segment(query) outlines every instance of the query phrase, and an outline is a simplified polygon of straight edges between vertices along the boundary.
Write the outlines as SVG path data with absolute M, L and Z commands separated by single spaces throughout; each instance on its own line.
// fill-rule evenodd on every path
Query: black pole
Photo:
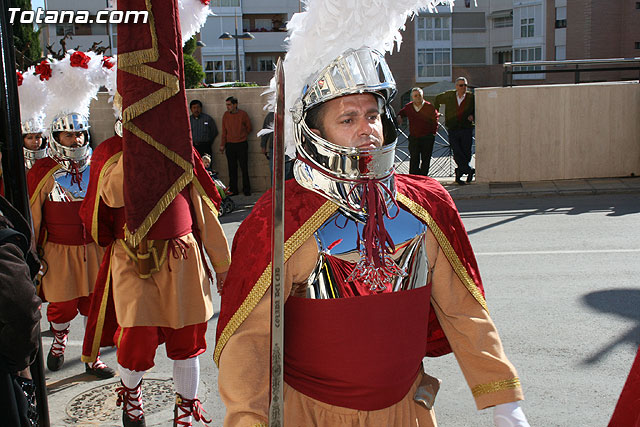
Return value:
M 5 195 L 9 202 L 31 223 L 31 216 L 24 165 L 17 85 L 12 28 L 9 23 L 8 16 L 8 7 L 5 2 L 0 9 L 0 58 L 2 69 L 0 85 L 1 99 L 1 127 L 0 142 L 2 146 L 2 176 L 5 188 Z M 36 361 L 31 365 L 31 372 L 36 389 L 37 406 L 40 426 L 50 427 L 42 345 L 41 339 Z

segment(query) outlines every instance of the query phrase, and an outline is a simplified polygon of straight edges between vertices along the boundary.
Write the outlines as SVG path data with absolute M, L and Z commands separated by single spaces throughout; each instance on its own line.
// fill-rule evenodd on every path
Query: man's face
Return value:
M 237 104 L 230 103 L 232 102 L 230 101 L 226 101 L 226 107 L 227 111 L 231 112 L 235 112 L 236 108 L 237 108 Z
M 467 87 L 467 83 L 463 80 L 459 80 L 455 83 L 456 86 L 456 90 L 458 95 L 461 96 L 466 92 Z
M 413 103 L 418 106 L 422 105 L 423 101 L 423 95 L 418 91 L 413 91 L 411 94 L 411 98 Z
M 74 148 L 80 147 L 84 145 L 85 137 L 84 132 L 70 132 L 64 131 L 59 134 L 59 143 L 65 147 Z
M 26 135 L 25 135 L 23 139 L 24 145 L 27 149 L 32 150 L 38 150 L 42 144 L 42 134 L 40 133 L 30 133 Z
M 201 114 L 202 110 L 202 109 L 201 105 L 197 104 L 193 104 L 190 108 L 192 114 L 196 117 L 197 117 Z
M 334 99 L 325 103 L 321 116 L 322 130 L 312 129 L 316 134 L 333 143 L 345 147 L 350 147 L 363 149 L 380 148 L 383 143 L 383 129 L 378 104 L 374 95 L 370 94 L 355 94 Z

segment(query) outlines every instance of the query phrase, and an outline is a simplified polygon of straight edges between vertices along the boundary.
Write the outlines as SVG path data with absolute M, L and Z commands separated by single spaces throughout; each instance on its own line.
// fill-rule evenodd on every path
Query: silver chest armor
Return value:
M 60 169 L 53 174 L 55 183 L 53 188 L 49 194 L 49 200 L 56 202 L 63 202 L 82 201 L 85 197 L 89 182 L 90 166 L 87 166 L 82 172 L 80 185 L 74 181 L 72 184 L 72 175 L 63 169 Z
M 426 238 L 427 226 L 405 210 L 401 209 L 394 219 L 384 218 L 385 226 L 395 245 L 395 252 L 385 257 L 385 261 L 388 267 L 386 273 L 378 275 L 376 279 L 368 283 L 365 279 L 368 295 L 384 291 L 390 288 L 394 292 L 419 288 L 427 285 L 429 266 L 426 249 Z M 306 283 L 297 288 L 296 295 L 314 299 L 344 298 L 337 285 L 338 275 L 328 257 L 332 257 L 339 262 L 349 262 L 349 269 L 357 269 L 362 262 L 362 247 L 358 250 L 357 246 L 358 236 L 362 234 L 363 223 L 339 210 L 326 221 L 314 234 L 318 246 L 319 254 L 318 261 Z

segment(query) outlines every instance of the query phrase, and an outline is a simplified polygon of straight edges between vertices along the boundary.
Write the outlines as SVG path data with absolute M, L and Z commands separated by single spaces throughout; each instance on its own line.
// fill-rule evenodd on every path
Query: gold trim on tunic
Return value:
M 461 281 L 473 296 L 487 312 L 489 311 L 484 297 L 464 266 L 451 244 L 436 222 L 426 209 L 403 194 L 397 193 L 397 200 L 409 209 L 415 215 L 424 221 L 431 230 L 454 270 Z
M 214 362 L 218 365 L 222 350 L 230 338 L 249 315 L 264 295 L 271 285 L 271 274 L 272 266 L 271 261 L 265 269 L 241 305 L 231 318 L 223 330 L 217 343 L 214 352 Z M 285 243 L 284 254 L 285 263 L 319 227 L 338 209 L 337 205 L 330 201 L 326 201 Z
M 519 379 L 520 378 L 516 377 L 511 379 L 482 384 L 475 386 L 471 389 L 473 397 L 477 398 L 482 395 L 495 392 L 520 388 L 521 384 Z

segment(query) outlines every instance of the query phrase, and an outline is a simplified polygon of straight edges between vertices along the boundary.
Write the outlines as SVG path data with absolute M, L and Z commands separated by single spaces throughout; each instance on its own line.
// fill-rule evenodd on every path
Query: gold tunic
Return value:
M 65 245 L 46 241 L 43 247 L 44 252 L 43 261 L 47 265 L 47 270 L 41 281 L 44 295 L 48 302 L 63 302 L 72 300 L 79 297 L 88 296 L 93 290 L 100 265 L 105 250 L 93 242 L 85 245 Z M 55 182 L 54 177 L 50 176 L 37 194 L 32 197 L 31 209 L 34 226 L 34 237 L 39 235 L 43 219 L 43 206 L 54 187 Z
M 136 265 L 129 255 L 130 250 L 122 239 L 117 240 L 112 249 L 111 269 L 113 284 L 114 302 L 119 325 L 123 327 L 144 326 L 169 327 L 175 329 L 208 321 L 213 315 L 210 282 L 204 267 L 205 260 L 201 256 L 196 240 L 191 232 L 180 239 L 187 245 L 185 258 L 175 259 L 169 251 L 158 272 L 153 273 L 149 279 L 141 279 L 138 275 Z M 196 189 L 190 185 L 190 196 L 204 248 L 216 272 L 222 273 L 228 270 L 230 262 L 230 254 L 227 241 L 216 214 L 210 209 Z M 104 171 L 103 179 L 99 192 L 105 203 L 110 207 L 119 208 L 124 206 L 122 156 L 118 161 Z
M 461 282 L 432 233 L 427 231 L 427 252 L 431 267 L 430 273 L 433 286 L 431 300 L 437 316 L 475 399 L 478 409 L 524 399 L 516 371 L 505 355 L 496 329 L 489 315 Z M 266 425 L 269 404 L 270 346 L 269 328 L 271 309 L 270 292 L 266 292 L 262 299 L 231 337 L 220 356 L 218 384 L 221 398 L 227 409 L 224 426 L 244 427 Z M 308 397 L 285 384 L 284 395 L 285 424 L 293 426 L 319 425 L 326 426 L 436 426 L 434 411 L 425 409 L 412 400 L 420 378 L 417 378 L 407 395 L 400 401 L 390 407 L 374 411 L 362 411 L 330 405 Z M 296 284 L 306 280 L 315 265 L 318 255 L 316 240 L 311 236 L 291 257 L 285 265 L 285 294 L 290 295 Z

